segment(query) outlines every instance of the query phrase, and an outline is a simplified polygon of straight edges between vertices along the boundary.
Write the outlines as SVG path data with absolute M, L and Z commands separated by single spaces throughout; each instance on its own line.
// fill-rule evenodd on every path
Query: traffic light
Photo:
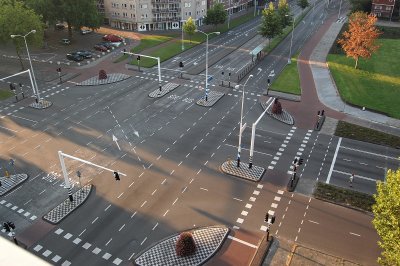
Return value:
M 300 158 L 299 161 L 298 165 L 304 164 L 303 163 L 303 158 Z
M 61 72 L 61 68 L 57 68 L 57 72 Z
M 270 79 L 268 77 L 267 82 L 269 85 L 270 83 Z
M 297 158 L 295 158 L 293 162 L 293 164 L 296 164 L 297 162 Z
M 265 216 L 265 217 L 264 221 L 267 222 L 268 222 L 269 217 L 269 213 L 267 212 Z
M 7 223 L 10 228 L 14 230 L 15 228 L 15 224 L 12 222 L 8 221 Z
M 223 70 L 221 74 L 224 75 L 224 71 Z
M 275 221 L 275 216 L 272 216 L 271 219 L 270 223 L 273 224 Z
M 117 181 L 121 180 L 120 179 L 118 172 L 114 171 L 114 176 Z
M 138 55 L 137 58 L 138 61 L 140 61 L 140 55 Z
M 10 232 L 10 227 L 8 223 L 4 222 L 3 225 L 3 226 L 6 231 L 6 232 Z
M 180 61 L 179 66 L 181 68 L 185 67 L 184 66 L 182 61 Z
M 324 116 L 324 110 L 321 111 L 321 116 Z

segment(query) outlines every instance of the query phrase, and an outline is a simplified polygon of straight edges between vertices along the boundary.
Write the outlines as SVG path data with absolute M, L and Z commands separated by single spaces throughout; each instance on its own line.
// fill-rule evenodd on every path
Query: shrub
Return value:
M 282 112 L 282 107 L 280 102 L 279 102 L 277 98 L 274 101 L 272 108 L 272 113 L 275 114 L 281 114 Z
M 100 81 L 102 79 L 107 79 L 107 75 L 105 71 L 106 70 L 100 70 L 99 73 L 99 77 Z
M 191 233 L 189 232 L 184 232 L 182 233 L 181 233 L 176 243 L 176 252 L 177 256 L 182 256 L 180 257 L 187 256 L 194 254 L 196 250 L 196 247 L 194 239 Z

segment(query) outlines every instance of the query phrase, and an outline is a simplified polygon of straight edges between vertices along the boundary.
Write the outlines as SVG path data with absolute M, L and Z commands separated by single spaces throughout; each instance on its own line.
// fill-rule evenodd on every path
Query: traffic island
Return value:
M 267 255 L 272 244 L 274 239 L 273 236 L 270 236 L 268 240 L 266 235 L 264 235 L 260 242 L 260 243 L 257 248 L 256 252 L 252 258 L 250 264 L 248 265 L 253 266 L 257 266 L 262 265 L 263 262 L 266 256 Z
M 229 160 L 225 162 L 224 162 L 221 167 L 222 172 L 226 173 L 226 174 L 234 176 L 256 182 L 260 181 L 266 169 L 265 168 L 253 165 L 250 169 L 249 164 L 240 162 L 240 167 L 237 166 L 237 162 L 233 160 Z
M 88 197 L 89 196 L 93 186 L 94 185 L 88 184 L 78 190 L 73 194 L 72 193 L 73 201 L 71 202 L 68 197 L 44 216 L 43 217 L 44 220 L 52 224 L 57 224 L 60 222 L 76 209 L 85 202 Z
M 205 97 L 200 98 L 196 103 L 198 105 L 206 107 L 211 107 L 225 95 L 224 93 L 215 91 L 210 91 L 207 96 L 207 102 L 205 98 Z
M 268 110 L 267 108 L 267 113 L 272 117 L 280 121 L 289 125 L 293 125 L 294 123 L 294 119 L 287 111 L 282 108 L 280 112 L 277 113 L 273 112 L 274 104 L 271 105 L 270 104 Z M 261 102 L 261 105 L 264 111 L 268 106 L 268 101 L 266 102 Z
M 6 194 L 10 191 L 22 184 L 23 182 L 27 180 L 28 176 L 27 174 L 13 174 L 15 175 L 11 175 L 4 177 L 0 177 L 0 185 L 1 183 L 0 190 L 0 196 L 2 196 Z
M 36 109 L 44 109 L 49 108 L 52 104 L 52 102 L 45 100 L 41 99 L 40 101 L 36 102 L 36 101 L 30 104 L 29 106 Z
M 168 83 L 155 90 L 148 95 L 151 98 L 158 98 L 162 97 L 168 93 L 172 91 L 181 85 L 174 83 Z
M 76 84 L 78 86 L 92 86 L 101 85 L 119 82 L 126 79 L 130 78 L 130 76 L 125 74 L 119 73 L 113 73 L 111 74 L 107 74 L 105 78 L 100 79 L 99 76 L 95 76 L 86 80 Z
M 134 265 L 147 266 L 153 265 L 174 266 L 202 265 L 214 255 L 223 244 L 229 232 L 228 228 L 224 226 L 209 226 L 211 227 L 206 227 L 190 230 L 189 231 L 193 237 L 195 244 L 195 251 L 192 255 L 182 256 L 177 256 L 176 244 L 180 236 L 179 233 L 160 241 L 149 247 L 149 248 L 135 256 L 132 262 Z

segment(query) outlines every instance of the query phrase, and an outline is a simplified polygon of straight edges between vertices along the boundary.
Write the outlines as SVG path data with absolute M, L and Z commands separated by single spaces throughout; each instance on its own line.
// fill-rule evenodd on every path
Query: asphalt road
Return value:
M 173 75 L 163 77 L 164 82 L 176 82 L 182 85 L 160 99 L 151 99 L 147 95 L 158 87 L 158 78 L 150 72 L 136 74 L 122 82 L 104 86 L 78 87 L 68 83 L 57 86 L 43 86 L 43 97 L 52 101 L 53 107 L 43 110 L 34 110 L 26 107 L 29 100 L 1 105 L 0 122 L 1 146 L 2 165 L 10 158 L 16 159 L 16 171 L 30 173 L 29 180 L 4 198 L 0 206 L 1 217 L 10 217 L 17 226 L 17 236 L 23 235 L 23 229 L 35 229 L 36 221 L 66 196 L 57 155 L 58 150 L 128 174 L 117 183 L 111 173 L 68 160 L 66 164 L 75 189 L 80 185 L 75 173 L 78 169 L 82 173 L 81 184 L 92 183 L 96 188 L 85 204 L 46 234 L 40 233 L 29 250 L 49 262 L 98 265 L 127 263 L 134 255 L 170 234 L 190 228 L 224 223 L 235 230 L 247 248 L 256 245 L 265 231 L 264 215 L 268 210 L 278 217 L 271 231 L 283 236 L 349 259 L 373 264 L 378 250 L 369 217 L 350 210 L 312 200 L 307 196 L 283 192 L 290 176 L 291 163 L 295 157 L 305 158 L 305 162 L 301 167 L 299 192 L 307 195 L 317 179 L 324 181 L 330 176 L 330 183 L 347 186 L 346 176 L 354 170 L 356 174 L 354 189 L 370 192 L 373 185 L 372 179 L 381 179 L 384 169 L 398 165 L 398 151 L 382 147 L 319 134 L 311 130 L 288 126 L 268 117 L 262 119 L 256 131 L 254 164 L 268 169 L 259 184 L 222 174 L 218 168 L 225 160 L 236 159 L 241 90 L 213 87 L 227 93 L 213 108 L 200 107 L 194 103 L 205 93 L 197 87 L 203 84 L 201 75 L 190 80 L 178 79 Z M 245 95 L 244 120 L 250 126 L 263 111 L 258 100 L 261 95 L 250 88 Z M 251 131 L 247 127 L 243 135 L 242 161 L 248 161 Z M 248 38 L 254 45 L 261 39 Z M 113 134 L 118 140 L 118 146 L 113 140 Z

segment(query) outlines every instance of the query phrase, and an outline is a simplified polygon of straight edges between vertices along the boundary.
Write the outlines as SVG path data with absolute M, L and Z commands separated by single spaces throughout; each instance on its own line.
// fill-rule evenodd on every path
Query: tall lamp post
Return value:
M 339 8 L 338 19 L 340 19 L 341 10 L 342 0 L 340 2 Z
M 199 32 L 205 35 L 206 35 L 206 73 L 205 90 L 205 100 L 208 101 L 208 39 L 209 35 L 214 34 L 219 35 L 220 33 L 221 32 L 216 32 L 206 33 L 200 30 L 196 29 L 195 32 Z
M 23 37 L 24 39 L 26 48 L 29 61 L 32 74 L 34 83 L 36 88 L 36 94 L 37 98 L 36 98 L 39 103 L 40 101 L 40 96 L 36 80 L 35 75 L 33 69 L 33 68 L 29 51 L 27 44 L 26 37 L 27 36 L 32 33 L 36 33 L 36 30 L 31 30 L 31 31 L 24 35 L 11 35 L 11 38 L 19 37 Z
M 293 15 L 292 22 L 292 31 L 291 35 L 290 48 L 288 59 L 288 64 L 291 64 L 291 60 L 292 48 L 293 41 L 294 29 L 294 25 L 295 19 Z M 288 17 L 290 15 L 286 14 L 288 15 L 284 15 Z
M 181 25 L 182 29 L 182 42 L 181 40 L 182 45 L 181 48 L 183 52 L 184 50 L 184 27 L 183 12 L 183 7 L 181 7 L 182 11 Z
M 253 75 L 249 75 L 246 81 L 243 86 L 242 93 L 241 113 L 240 117 L 240 121 L 239 138 L 238 148 L 237 163 L 237 167 L 240 167 L 240 162 L 241 144 L 241 140 L 242 134 L 243 128 L 242 130 L 243 124 L 242 126 L 243 116 L 244 98 L 245 91 L 245 87 L 249 79 L 253 77 Z M 238 89 L 239 87 L 239 85 L 236 85 L 235 88 Z

